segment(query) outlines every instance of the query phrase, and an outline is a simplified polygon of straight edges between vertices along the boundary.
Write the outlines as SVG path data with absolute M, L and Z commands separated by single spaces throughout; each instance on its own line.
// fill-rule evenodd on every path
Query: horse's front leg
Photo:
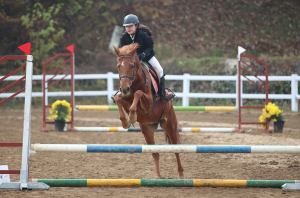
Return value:
M 115 96 L 114 100 L 115 100 L 118 107 L 119 115 L 119 119 L 121 120 L 122 126 L 122 127 L 126 129 L 130 127 L 130 125 L 128 121 L 129 121 L 125 114 L 127 112 L 124 112 L 123 103 L 124 102 L 122 98 L 122 96 L 123 95 L 119 94 Z
M 137 105 L 139 101 L 140 101 L 142 108 L 146 111 L 150 111 L 150 110 L 152 103 L 152 98 L 151 94 L 145 94 L 143 91 L 139 90 L 134 93 L 134 99 L 130 108 L 129 109 L 129 122 L 130 124 L 134 124 L 137 120 L 137 115 L 136 113 L 137 109 Z

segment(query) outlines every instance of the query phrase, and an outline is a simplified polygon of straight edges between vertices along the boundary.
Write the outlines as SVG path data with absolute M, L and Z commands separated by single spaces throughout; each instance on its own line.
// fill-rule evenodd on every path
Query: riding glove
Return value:
M 145 53 L 140 53 L 138 56 L 139 61 L 142 61 L 145 57 Z

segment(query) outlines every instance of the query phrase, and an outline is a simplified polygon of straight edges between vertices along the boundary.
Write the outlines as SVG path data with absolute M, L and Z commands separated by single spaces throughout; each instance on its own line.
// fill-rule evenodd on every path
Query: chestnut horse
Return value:
M 118 57 L 117 60 L 118 61 L 117 66 L 119 72 L 120 82 L 120 90 L 121 94 L 115 95 L 114 99 L 118 107 L 119 115 L 123 128 L 128 128 L 137 121 L 146 140 L 147 144 L 155 144 L 154 137 L 154 133 L 157 128 L 158 121 L 166 134 L 166 140 L 168 143 L 177 144 L 179 143 L 179 134 L 177 128 L 177 120 L 174 108 L 173 107 L 172 101 L 166 102 L 167 101 L 158 100 L 154 107 L 152 107 L 155 95 L 152 91 L 151 86 L 151 78 L 145 68 L 141 64 L 137 57 L 136 51 L 138 47 L 138 44 L 131 44 L 118 49 L 114 47 L 115 52 Z M 152 153 L 153 159 L 154 157 L 156 171 L 155 178 L 160 179 L 161 177 L 159 166 L 159 153 Z M 177 161 L 179 176 L 179 178 L 183 178 L 184 176 L 179 153 L 175 153 Z

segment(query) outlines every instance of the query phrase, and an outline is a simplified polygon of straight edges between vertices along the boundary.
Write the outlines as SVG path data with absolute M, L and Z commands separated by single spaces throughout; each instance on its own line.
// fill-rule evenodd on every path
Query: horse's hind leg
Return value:
M 177 128 L 177 121 L 175 112 L 173 108 L 171 108 L 168 114 L 168 116 L 167 120 L 161 120 L 160 124 L 167 134 L 171 142 L 171 144 L 178 144 L 179 142 L 179 134 Z M 184 178 L 183 169 L 180 158 L 179 153 L 175 153 L 175 154 L 177 161 L 178 168 L 179 178 L 182 179 Z
M 155 144 L 154 137 L 154 132 L 156 129 L 156 127 L 152 124 L 141 124 L 140 122 L 140 127 L 143 134 L 148 145 L 149 144 Z M 156 171 L 155 178 L 157 179 L 161 179 L 161 177 L 159 167 L 159 153 L 152 153 L 153 159 L 154 157 Z

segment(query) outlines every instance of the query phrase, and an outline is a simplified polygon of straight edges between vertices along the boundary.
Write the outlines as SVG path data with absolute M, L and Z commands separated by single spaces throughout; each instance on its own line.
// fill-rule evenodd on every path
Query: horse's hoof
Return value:
M 128 122 L 127 123 L 123 123 L 122 121 L 122 126 L 124 129 L 128 129 L 130 126 Z
M 134 124 L 137 120 L 137 116 L 129 116 L 129 122 L 130 124 Z
M 129 121 L 130 125 L 134 125 L 136 122 L 136 120 L 132 120 L 134 121 Z
M 182 174 L 183 175 L 179 175 L 179 179 L 184 179 L 184 175 Z
M 157 176 L 156 174 L 155 179 L 162 179 L 162 177 L 161 176 Z

